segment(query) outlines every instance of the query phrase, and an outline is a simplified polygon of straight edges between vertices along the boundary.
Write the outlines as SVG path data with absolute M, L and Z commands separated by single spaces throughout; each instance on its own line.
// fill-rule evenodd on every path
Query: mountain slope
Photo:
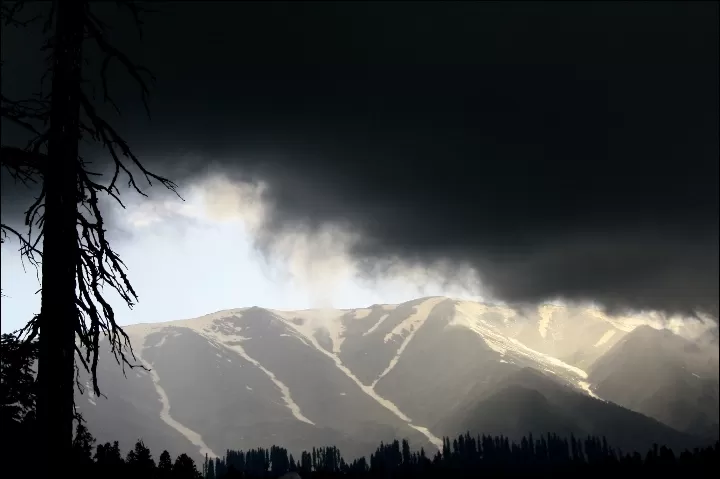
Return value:
M 453 435 L 469 430 L 474 433 L 493 434 L 503 434 L 515 440 L 529 433 L 536 435 L 553 432 L 561 435 L 583 437 L 588 435 L 605 436 L 611 444 L 624 450 L 640 450 L 650 447 L 654 441 L 678 449 L 698 445 L 697 439 L 677 431 L 657 421 L 609 402 L 603 401 L 583 394 L 534 369 L 524 368 L 496 380 L 492 388 L 483 387 L 481 392 L 469 394 L 470 399 L 437 425 L 436 429 L 447 435 Z
M 710 345 L 702 347 L 667 331 L 661 331 L 645 326 L 640 326 L 630 333 L 592 366 L 590 376 L 594 391 L 600 396 L 631 409 L 655 418 L 679 430 L 714 439 L 718 438 L 718 349 Z
M 211 315 L 195 321 L 161 325 L 144 325 L 127 328 L 139 358 L 153 371 L 123 385 L 127 388 L 155 389 L 157 397 L 166 397 L 168 406 L 165 416 L 165 428 L 173 428 L 193 443 L 199 454 L 214 454 L 228 447 L 246 448 L 280 443 L 297 452 L 310 445 L 335 444 L 349 455 L 368 454 L 380 441 L 399 436 L 411 438 L 416 444 L 428 446 L 428 438 L 393 411 L 393 406 L 386 407 L 364 391 L 325 353 L 274 313 L 260 308 L 249 308 L 218 317 Z M 103 414 L 94 414 L 93 428 L 101 431 L 112 430 L 119 426 Z M 84 409 L 109 409 L 112 404 L 101 399 L 93 404 L 80 401 Z M 146 419 L 149 411 L 139 407 L 133 414 Z M 151 413 L 160 414 L 156 407 Z M 98 437 L 105 441 L 104 433 Z
M 317 445 L 335 444 L 349 457 L 369 454 L 379 442 L 405 436 L 417 447 L 441 444 L 438 436 L 464 431 L 463 422 L 505 434 L 548 427 L 554 432 L 596 433 L 605 429 L 583 418 L 586 413 L 624 423 L 616 426 L 629 435 L 641 430 L 634 443 L 646 445 L 660 438 L 678 442 L 671 433 L 639 414 L 617 412 L 613 404 L 589 399 L 596 394 L 606 399 L 582 365 L 600 364 L 607 352 L 616 350 L 631 329 L 592 310 L 555 307 L 530 311 L 432 296 L 398 305 L 378 305 L 356 310 L 277 311 L 254 307 L 223 311 L 198 318 L 126 327 L 139 359 L 150 372 L 134 370 L 124 379 L 112 359 L 102 358 L 101 384 L 109 399 L 82 397 L 78 402 L 99 441 L 119 439 L 127 449 L 140 436 L 155 450 L 194 451 L 197 457 L 232 449 L 281 444 L 294 452 Z M 547 374 L 551 383 L 527 373 L 528 367 Z M 600 378 L 611 378 L 599 367 L 592 371 Z M 562 359 L 550 353 L 565 354 Z
M 200 449 L 183 434 L 163 421 L 164 409 L 162 400 L 153 382 L 151 374 L 139 368 L 133 369 L 126 368 L 126 378 L 118 364 L 101 341 L 101 353 L 98 364 L 98 376 L 102 397 L 96 397 L 92 392 L 89 375 L 80 367 L 79 374 L 80 383 L 84 385 L 85 395 L 76 394 L 77 406 L 99 443 L 110 442 L 117 440 L 125 451 L 133 447 L 137 439 L 142 439 L 157 457 L 165 448 L 175 457 L 183 452 L 201 457 Z

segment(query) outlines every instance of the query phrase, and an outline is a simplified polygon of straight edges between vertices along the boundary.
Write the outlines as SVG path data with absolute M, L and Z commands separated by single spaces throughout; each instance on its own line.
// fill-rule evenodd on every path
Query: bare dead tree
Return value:
M 125 265 L 108 240 L 99 200 L 101 195 L 107 195 L 124 208 L 117 185 L 123 178 L 136 193 L 146 196 L 136 181 L 137 170 L 149 186 L 156 182 L 178 194 L 173 182 L 146 169 L 125 140 L 99 112 L 91 97 L 83 90 L 83 44 L 92 41 L 103 55 L 100 72 L 103 100 L 119 111 L 108 86 L 108 67 L 113 62 L 119 63 L 138 85 L 146 110 L 150 82 L 155 80 L 147 69 L 134 63 L 107 38 L 108 27 L 93 11 L 89 1 L 54 1 L 51 11 L 43 19 L 48 38 L 47 47 L 51 51 L 49 72 L 52 76 L 51 93 L 27 100 L 12 100 L 2 95 L 2 117 L 31 133 L 32 138 L 24 148 L 2 146 L 2 165 L 16 180 L 24 183 L 37 182 L 42 191 L 25 213 L 25 235 L 8 225 L 2 224 L 2 239 L 13 236 L 20 241 L 22 255 L 42 268 L 42 310 L 18 332 L 26 342 L 39 338 L 38 417 L 43 446 L 58 453 L 56 465 L 69 457 L 74 407 L 74 386 L 78 385 L 76 359 L 91 374 L 94 392 L 101 396 L 97 374 L 101 338 L 106 337 L 108 346 L 120 366 L 138 367 L 129 337 L 117 323 L 114 310 L 106 298 L 106 288 L 113 289 L 130 308 L 139 299 L 128 278 Z M 78 143 L 82 138 L 102 145 L 109 155 L 113 169 L 109 182 L 103 182 L 100 174 L 90 171 L 88 163 L 80 156 Z M 25 2 L 2 5 L 2 20 L 5 26 L 25 26 L 28 22 L 19 20 Z M 143 8 L 131 2 L 118 2 L 119 7 L 125 8 L 139 27 Z

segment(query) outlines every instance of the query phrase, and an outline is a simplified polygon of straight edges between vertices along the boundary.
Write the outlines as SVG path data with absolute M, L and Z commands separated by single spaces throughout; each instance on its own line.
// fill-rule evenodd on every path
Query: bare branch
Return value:
M 25 1 L 17 1 L 8 6 L 7 2 L 0 3 L 0 20 L 5 26 L 26 27 L 35 21 L 41 18 L 41 15 L 37 15 L 25 20 L 19 20 L 18 16 L 22 11 L 25 6 Z
M 77 340 L 75 348 L 80 365 L 91 374 L 93 390 L 98 396 L 102 395 L 97 381 L 97 371 L 101 337 L 107 338 L 110 351 L 125 374 L 125 367 L 147 369 L 137 361 L 129 336 L 117 322 L 114 309 L 106 299 L 106 288 L 114 290 L 131 309 L 139 298 L 127 275 L 126 266 L 107 238 L 102 212 L 99 206 L 99 194 L 106 194 L 124 208 L 117 185 L 121 175 L 137 193 L 147 196 L 136 182 L 137 170 L 151 187 L 156 181 L 179 196 L 176 183 L 147 169 L 118 132 L 99 113 L 89 97 L 82 92 L 82 80 L 78 87 L 82 114 L 78 127 L 80 138 L 92 140 L 106 148 L 112 161 L 114 171 L 108 184 L 96 178 L 100 174 L 89 171 L 87 162 L 79 155 L 69 167 L 75 167 L 77 172 L 78 201 L 76 216 L 75 240 L 77 245 L 75 271 L 77 293 L 75 299 L 77 317 L 73 326 Z M 2 146 L 2 165 L 18 178 L 25 181 L 40 181 L 43 186 L 41 193 L 25 213 L 25 225 L 29 228 L 27 237 L 2 224 L 3 239 L 9 235 L 21 239 L 22 253 L 28 257 L 40 252 L 37 246 L 44 236 L 45 212 L 45 198 L 44 177 L 49 160 L 45 154 L 48 137 L 46 131 L 51 106 L 48 95 L 31 100 L 15 101 L 2 96 L 2 116 L 33 134 L 33 138 L 24 149 Z M 104 55 L 100 67 L 100 76 L 104 102 L 109 103 L 120 114 L 120 109 L 109 91 L 108 72 L 113 60 L 117 61 L 140 87 L 141 99 L 148 114 L 149 83 L 155 79 L 147 68 L 135 64 L 108 40 L 109 26 L 92 13 L 89 2 L 85 2 L 83 13 L 84 39 L 95 43 Z M 140 31 L 142 26 L 140 15 L 147 10 L 133 3 L 122 2 L 120 7 L 128 9 Z M 32 340 L 39 334 L 39 321 L 36 315 L 20 332 Z M 51 35 L 44 48 L 53 49 L 56 40 Z M 54 14 L 53 9 L 44 27 L 49 30 Z M 7 14 L 14 14 L 13 7 L 8 7 Z M 3 3 L 3 21 L 6 12 Z
M 140 5 L 138 2 L 122 1 L 117 1 L 116 3 L 119 7 L 123 7 L 127 9 L 132 16 L 135 24 L 138 30 L 138 33 L 141 39 L 143 36 L 143 31 L 142 27 L 144 23 L 142 20 L 142 15 L 149 13 L 156 13 L 159 11 L 150 9 Z
M 0 113 L 3 118 L 14 123 L 31 132 L 35 136 L 28 143 L 25 149 L 9 146 L 1 146 L 0 165 L 7 169 L 13 179 L 25 183 L 37 183 L 37 177 L 42 176 L 48 158 L 41 151 L 48 139 L 48 132 L 43 132 L 34 124 L 39 123 L 46 125 L 49 118 L 49 103 L 43 100 L 34 99 L 17 101 L 0 94 L 2 102 L 0 106 Z
M 18 171 L 26 171 L 39 174 L 43 174 L 46 168 L 47 160 L 47 156 L 37 152 L 10 146 L 2 146 L 0 149 L 2 166 Z
M 102 25 L 88 9 L 86 20 L 86 27 L 89 33 L 90 38 L 94 39 L 101 51 L 106 55 L 101 73 L 103 77 L 103 86 L 105 90 L 105 99 L 109 96 L 105 74 L 107 69 L 107 63 L 114 58 L 118 60 L 125 68 L 128 73 L 132 76 L 141 89 L 141 98 L 147 114 L 150 117 L 150 112 L 148 103 L 149 89 L 146 81 L 141 74 L 145 74 L 149 76 L 151 81 L 155 82 L 155 78 L 152 74 L 146 67 L 134 64 L 126 55 L 110 43 L 107 39 Z
M 118 154 L 117 150 L 124 156 L 130 159 L 135 166 L 139 168 L 149 185 L 152 186 L 152 180 L 156 180 L 164 186 L 175 193 L 178 197 L 182 199 L 177 191 L 177 185 L 168 179 L 153 173 L 146 169 L 121 136 L 104 120 L 100 117 L 86 96 L 82 93 L 81 98 L 81 104 L 85 113 L 90 119 L 92 126 L 83 126 L 89 132 L 108 149 L 114 162 L 116 170 L 110 185 L 107 187 L 107 191 L 118 191 L 115 184 L 118 176 L 119 170 L 122 170 L 128 177 L 129 184 L 135 191 L 143 196 L 147 196 L 137 185 L 133 175 L 125 165 L 123 161 Z
M 22 255 L 26 256 L 31 259 L 33 263 L 37 263 L 33 257 L 33 253 L 42 256 L 42 252 L 36 248 L 36 242 L 31 242 L 23 237 L 23 235 L 11 227 L 5 224 L 0 224 L 0 243 L 4 243 L 7 239 L 8 233 L 12 235 L 20 241 L 21 245 L 20 251 Z

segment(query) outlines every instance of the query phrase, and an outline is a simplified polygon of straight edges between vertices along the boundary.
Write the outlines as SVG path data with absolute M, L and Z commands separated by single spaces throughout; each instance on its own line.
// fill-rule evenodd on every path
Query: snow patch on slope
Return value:
M 640 325 L 645 323 L 642 319 L 629 317 L 613 317 L 606 314 L 601 310 L 597 308 L 589 308 L 587 313 L 601 320 L 611 324 L 622 331 L 626 332 L 630 332 Z
M 486 338 L 485 341 L 486 345 L 492 350 L 504 356 L 504 355 L 507 351 L 507 349 L 503 346 L 501 341 L 496 341 L 491 338 Z M 477 333 L 479 331 L 473 330 Z M 469 328 L 472 329 L 474 328 Z
M 304 334 L 306 339 L 321 353 L 330 358 L 334 363 L 337 368 L 341 371 L 351 380 L 366 394 L 372 398 L 379 404 L 387 409 L 401 420 L 406 422 L 410 426 L 422 433 L 432 444 L 439 448 L 442 446 L 442 440 L 430 432 L 427 428 L 412 424 L 412 420 L 401 411 L 395 404 L 376 393 L 372 387 L 364 384 L 345 366 L 337 355 L 328 351 L 322 347 L 312 335 L 308 336 Z M 283 320 L 291 327 L 303 334 L 302 325 L 298 325 L 291 319 L 297 315 L 292 313 L 277 312 L 273 311 L 279 319 Z
M 290 410 L 294 417 L 300 421 L 313 425 L 315 425 L 315 423 L 302 414 L 300 407 L 293 400 L 288 387 L 277 378 L 274 373 L 264 367 L 256 360 L 248 355 L 238 342 L 247 339 L 241 336 L 223 335 L 207 328 L 197 332 L 206 338 L 239 355 L 244 359 L 255 366 L 268 376 L 268 377 L 278 388 L 281 392 L 286 407 Z M 224 341 L 232 341 L 234 344 L 225 344 Z
M 518 351 L 525 355 L 545 364 L 549 364 L 556 367 L 556 368 L 570 372 L 581 378 L 587 379 L 588 375 L 584 370 L 566 363 L 552 356 L 534 350 L 526 346 L 514 338 L 509 338 L 510 342 L 516 347 L 516 351 Z
M 187 327 L 194 330 L 201 324 L 205 326 L 210 324 L 217 319 L 226 319 L 232 316 L 239 316 L 249 308 L 236 308 L 234 309 L 222 310 L 195 318 L 190 318 L 159 323 L 142 323 L 126 327 L 126 332 L 131 332 L 136 336 L 144 338 L 149 334 L 159 331 L 168 327 Z
M 341 320 L 342 316 L 346 313 L 344 310 L 320 309 L 313 310 L 293 311 L 288 311 L 268 310 L 289 324 L 305 338 L 309 340 L 314 337 L 316 331 L 323 330 L 327 332 L 331 342 L 333 354 L 338 354 L 345 339 L 344 334 L 345 328 Z
M 566 363 L 554 357 L 540 352 L 526 346 L 514 338 L 508 337 L 498 332 L 495 326 L 478 316 L 478 312 L 484 309 L 458 301 L 455 305 L 455 314 L 449 325 L 456 325 L 466 327 L 480 336 L 490 348 L 502 355 L 511 355 L 527 358 L 540 367 L 562 378 L 579 389 L 592 394 L 586 381 L 588 375 L 584 370 Z
M 481 335 L 481 331 L 487 329 L 495 330 L 495 326 L 491 323 L 482 317 L 487 313 L 496 313 L 503 316 L 503 321 L 506 325 L 511 318 L 516 315 L 515 311 L 507 307 L 491 305 L 469 301 L 456 301 L 455 306 L 456 314 L 449 324 L 450 326 L 455 325 L 460 325 L 468 328 Z M 508 349 L 506 345 L 507 339 L 506 337 L 498 333 L 484 337 L 486 345 L 492 350 L 502 355 L 506 353 Z
M 495 313 L 501 315 L 505 324 L 509 323 L 511 318 L 517 316 L 517 312 L 511 308 L 503 305 L 495 305 L 470 301 L 455 301 L 456 309 L 459 308 L 466 314 L 474 317 L 486 324 L 490 324 L 481 317 L 487 313 Z
M 601 310 L 597 308 L 589 308 L 588 313 L 611 324 L 623 332 L 630 332 L 639 326 L 649 326 L 657 330 L 668 330 L 684 338 L 692 341 L 697 339 L 710 330 L 717 327 L 716 321 L 707 316 L 700 314 L 694 317 L 668 316 L 653 311 L 621 316 L 610 316 L 606 314 Z
M 603 400 L 598 396 L 591 390 L 591 384 L 585 381 L 578 381 L 578 386 L 590 396 L 596 399 Z
M 131 337 L 131 341 L 134 339 L 142 344 L 142 340 L 149 334 L 159 331 L 169 326 L 185 327 L 199 334 L 209 340 L 210 345 L 218 349 L 225 348 L 236 353 L 265 373 L 281 391 L 285 403 L 296 419 L 314 425 L 312 421 L 303 415 L 298 405 L 293 401 L 287 386 L 277 379 L 273 373 L 262 366 L 259 362 L 247 355 L 242 347 L 237 343 L 251 339 L 240 335 L 221 334 L 213 327 L 215 320 L 222 320 L 232 316 L 241 316 L 247 308 L 242 308 L 217 312 L 194 319 L 189 319 L 157 324 L 143 324 L 130 327 L 126 330 Z M 181 427 L 200 437 L 192 431 L 177 423 Z M 224 344 L 227 342 L 234 342 L 235 344 Z M 243 328 L 235 328 L 239 331 Z M 172 427 L 176 427 L 169 423 Z
M 599 347 L 606 343 L 615 335 L 616 331 L 615 329 L 611 329 L 606 332 L 594 345 L 594 347 Z
M 201 435 L 175 420 L 170 414 L 170 405 L 168 396 L 160 384 L 160 379 L 155 369 L 151 368 L 150 364 L 141 357 L 139 352 L 136 352 L 137 359 L 148 369 L 156 391 L 158 393 L 162 406 L 160 414 L 161 419 L 169 426 L 177 431 L 187 439 L 194 445 L 197 446 L 201 455 L 207 454 L 210 457 L 219 457 L 205 443 Z
M 384 337 L 386 342 L 395 335 L 399 335 L 408 330 L 409 334 L 405 337 L 396 354 L 392 359 L 386 368 L 372 383 L 371 388 L 374 388 L 378 382 L 380 380 L 393 369 L 398 362 L 403 352 L 414 336 L 427 319 L 430 313 L 434 307 L 445 299 L 444 297 L 430 298 L 414 308 L 416 311 Z
M 442 297 L 434 297 L 427 300 L 414 308 L 414 313 L 410 315 L 404 320 L 393 328 L 394 329 L 384 336 L 384 342 L 386 343 L 395 336 L 403 336 L 404 333 L 410 333 L 407 337 L 411 337 L 424 323 L 433 307 L 446 298 Z
M 556 305 L 549 304 L 545 304 L 538 307 L 538 313 L 540 316 L 540 320 L 538 324 L 538 330 L 542 338 L 545 339 L 547 334 L 548 329 L 554 312 L 563 309 L 563 307 Z
M 85 386 L 88 396 L 90 399 L 94 399 L 94 391 L 90 384 L 89 380 L 87 380 L 85 384 Z
M 90 385 L 88 381 L 90 380 L 86 381 L 85 386 L 88 396 L 88 401 L 91 405 L 96 406 L 97 406 L 95 399 L 94 391 Z
M 364 309 L 358 309 L 354 310 L 354 319 L 363 319 L 370 315 L 372 311 L 372 309 L 366 308 Z
M 369 330 L 362 334 L 364 335 L 362 336 L 366 336 L 373 333 L 388 317 L 390 313 L 387 313 L 382 315 L 379 319 Z

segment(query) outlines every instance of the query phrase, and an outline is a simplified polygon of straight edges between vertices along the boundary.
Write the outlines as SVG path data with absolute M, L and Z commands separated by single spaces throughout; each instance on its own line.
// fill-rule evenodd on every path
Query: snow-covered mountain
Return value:
M 107 399 L 86 395 L 77 401 L 94 434 L 102 441 L 119 440 L 128 447 L 141 436 L 151 450 L 221 454 L 226 448 L 243 449 L 280 444 L 295 452 L 317 445 L 336 444 L 347 457 L 369 454 L 379 442 L 405 436 L 417 447 L 441 444 L 438 436 L 464 432 L 465 426 L 489 424 L 471 415 L 480 414 L 510 386 L 532 391 L 529 401 L 519 400 L 517 408 L 550 400 L 553 408 L 570 408 L 576 431 L 595 433 L 580 417 L 589 410 L 605 419 L 607 428 L 615 421 L 635 431 L 630 445 L 644 446 L 660 439 L 677 443 L 690 440 L 680 433 L 603 400 L 587 370 L 621 342 L 632 328 L 595 310 L 545 305 L 535 310 L 519 309 L 431 296 L 398 305 L 375 305 L 366 309 L 341 310 L 274 311 L 255 307 L 223 311 L 193 319 L 126 327 L 139 360 L 147 369 L 128 370 L 126 379 L 111 356 L 100 362 L 100 386 Z M 493 433 L 530 430 L 534 425 L 522 423 L 518 409 L 506 408 L 503 416 L 494 409 Z M 541 381 L 526 373 L 528 367 L 539 372 Z

